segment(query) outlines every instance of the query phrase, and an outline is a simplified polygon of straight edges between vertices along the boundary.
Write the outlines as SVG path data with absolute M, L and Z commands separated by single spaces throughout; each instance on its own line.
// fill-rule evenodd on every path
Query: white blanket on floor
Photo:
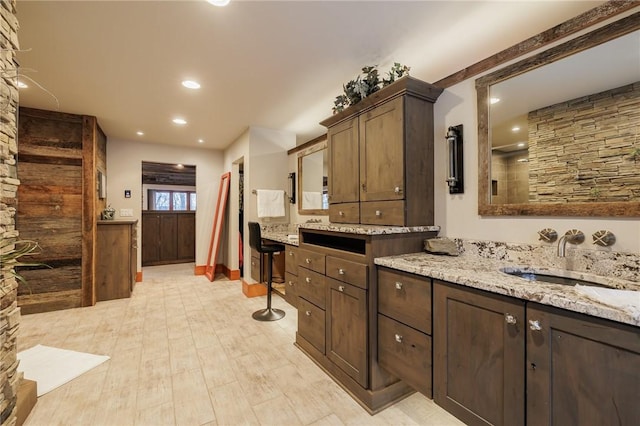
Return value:
M 97 355 L 50 347 L 42 345 L 38 345 L 17 354 L 19 361 L 18 371 L 22 371 L 26 379 L 37 381 L 37 391 L 38 397 L 45 394 L 58 387 L 68 382 L 108 360 L 111 357 L 103 355 Z

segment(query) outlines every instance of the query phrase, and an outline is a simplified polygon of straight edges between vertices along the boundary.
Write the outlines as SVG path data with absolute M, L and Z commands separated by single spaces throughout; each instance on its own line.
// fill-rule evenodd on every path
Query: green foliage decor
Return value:
M 366 66 L 362 68 L 362 75 L 358 75 L 355 79 L 350 81 L 343 85 L 344 94 L 337 96 L 334 102 L 333 110 L 333 114 L 339 113 L 349 106 L 356 104 L 366 97 L 404 76 L 409 74 L 410 67 L 401 64 L 396 62 L 387 74 L 386 78 L 381 79 L 376 65 L 372 66 Z
M 16 241 L 9 239 L 5 239 L 0 242 L 0 270 L 3 276 L 14 276 L 21 284 L 26 284 L 25 280 L 20 274 L 16 272 L 14 268 L 19 267 L 29 267 L 48 266 L 41 263 L 32 263 L 23 261 L 22 257 L 31 256 L 40 254 L 40 247 L 37 242 L 30 240 L 20 240 Z

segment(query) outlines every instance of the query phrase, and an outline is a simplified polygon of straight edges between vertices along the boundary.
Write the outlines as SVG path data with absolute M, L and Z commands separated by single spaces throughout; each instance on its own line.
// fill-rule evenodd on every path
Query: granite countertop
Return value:
M 353 224 L 331 223 L 301 223 L 298 228 L 327 231 L 356 234 L 367 235 L 377 235 L 422 232 L 440 232 L 440 226 L 417 226 L 411 227 L 391 226 L 373 225 Z
M 297 232 L 293 232 L 285 230 L 279 230 L 267 229 L 261 231 L 261 238 L 266 239 L 280 243 L 297 247 L 299 244 L 298 239 L 293 240 L 288 237 L 290 235 L 298 235 Z
M 589 298 L 571 286 L 526 280 L 500 272 L 499 268 L 522 267 L 527 265 L 501 260 L 489 259 L 472 255 L 446 256 L 423 253 L 413 253 L 411 254 L 376 258 L 374 264 L 420 275 L 521 299 L 632 325 L 640 327 L 640 313 L 607 305 Z M 613 277 L 606 277 L 574 271 L 574 278 L 599 282 L 606 281 L 607 285 L 613 288 L 637 291 L 640 299 L 640 283 Z

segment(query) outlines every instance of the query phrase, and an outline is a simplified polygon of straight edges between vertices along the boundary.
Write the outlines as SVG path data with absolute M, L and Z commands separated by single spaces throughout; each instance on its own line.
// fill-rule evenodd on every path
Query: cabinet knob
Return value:
M 401 290 L 403 286 L 403 283 L 401 282 L 395 282 L 395 287 L 397 290 Z
M 255 266 L 255 262 L 252 261 L 251 264 L 253 266 Z
M 305 280 L 307 283 L 310 283 L 311 281 L 312 280 L 308 277 L 306 277 Z
M 514 315 L 507 313 L 505 313 L 505 320 L 507 324 L 509 324 L 513 325 L 517 323 L 517 319 Z
M 305 315 L 307 316 L 311 316 L 311 311 L 307 310 L 306 312 L 305 310 Z
M 294 253 L 290 251 L 289 254 L 289 256 L 293 256 Z
M 344 292 L 345 288 L 343 285 L 341 285 L 338 287 L 338 291 L 343 292 Z
M 311 259 L 310 258 L 306 258 L 305 261 L 308 265 L 309 264 L 311 263 Z
M 293 286 L 294 285 L 292 281 L 290 281 L 288 282 L 289 286 Z
M 400 187 L 397 186 L 394 188 L 394 192 L 397 194 L 401 193 L 402 191 Z
M 339 216 L 344 216 L 344 212 L 343 211 L 339 211 L 338 215 L 339 213 Z
M 376 210 L 375 213 L 376 216 L 379 217 L 383 214 L 382 213 L 380 210 Z
M 338 272 L 340 275 L 344 275 L 345 273 L 344 269 L 340 268 L 339 267 Z
M 395 334 L 395 341 L 398 343 L 402 343 L 403 340 L 403 336 L 398 334 Z
M 540 331 L 542 328 L 539 320 L 529 320 L 529 326 L 531 330 L 536 331 Z

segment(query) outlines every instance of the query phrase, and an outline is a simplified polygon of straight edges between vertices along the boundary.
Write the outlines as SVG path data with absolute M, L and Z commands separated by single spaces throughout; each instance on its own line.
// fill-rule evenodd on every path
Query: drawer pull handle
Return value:
M 306 258 L 305 261 L 308 265 L 309 264 L 311 263 L 311 259 L 310 258 Z
M 531 330 L 536 331 L 540 331 L 542 328 L 539 320 L 529 320 L 530 328 Z
M 403 340 L 403 336 L 398 334 L 395 334 L 395 341 L 398 343 L 402 343 Z
M 311 316 L 311 311 L 307 310 L 306 312 L 305 310 L 305 315 L 307 316 Z
M 403 283 L 401 282 L 395 282 L 395 287 L 397 290 L 401 290 L 403 286 Z
M 344 269 L 340 268 L 339 267 L 338 272 L 340 275 L 344 275 L 345 273 Z
M 514 315 L 507 313 L 505 315 L 505 320 L 507 324 L 514 325 L 517 323 L 517 319 Z
M 340 292 L 344 292 L 345 288 L 343 285 L 340 285 L 338 288 L 338 289 Z
M 305 280 L 307 283 L 310 283 L 311 281 L 312 280 L 308 277 L 306 277 Z
M 379 217 L 383 214 L 382 213 L 380 210 L 376 210 L 375 213 L 376 216 Z
M 397 195 L 398 194 L 401 192 L 401 188 L 397 186 L 398 187 L 395 187 L 394 191 Z

